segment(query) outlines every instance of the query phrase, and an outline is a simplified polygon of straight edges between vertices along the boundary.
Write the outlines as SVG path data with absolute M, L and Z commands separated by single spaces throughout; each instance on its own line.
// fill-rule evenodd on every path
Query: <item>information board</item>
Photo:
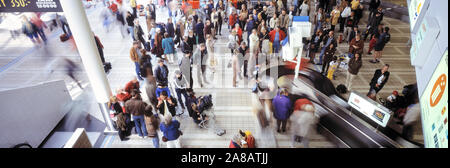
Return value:
M 448 148 L 448 49 L 442 57 L 440 62 L 432 76 L 420 99 L 422 118 L 423 131 L 424 133 L 425 147 L 430 148 Z
M 63 11 L 59 0 L 0 0 L 0 12 L 61 12 Z
M 352 107 L 366 116 L 378 124 L 383 127 L 386 127 L 387 123 L 388 123 L 391 116 L 391 114 L 389 110 L 377 103 L 372 100 L 369 99 L 365 96 L 361 96 L 363 95 L 353 92 L 352 92 L 348 100 L 348 104 Z

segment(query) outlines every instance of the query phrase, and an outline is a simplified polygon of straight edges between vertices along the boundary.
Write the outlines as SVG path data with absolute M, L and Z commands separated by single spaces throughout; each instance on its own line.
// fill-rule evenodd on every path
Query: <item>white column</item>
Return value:
M 82 1 L 78 0 L 60 0 L 60 2 L 69 25 L 83 63 L 93 91 L 100 106 L 101 111 L 108 129 L 112 132 L 114 129 L 112 123 L 109 116 L 109 111 L 105 104 L 109 101 L 109 98 L 112 94 L 109 83 L 104 70 L 95 41 L 94 36 L 90 27 Z

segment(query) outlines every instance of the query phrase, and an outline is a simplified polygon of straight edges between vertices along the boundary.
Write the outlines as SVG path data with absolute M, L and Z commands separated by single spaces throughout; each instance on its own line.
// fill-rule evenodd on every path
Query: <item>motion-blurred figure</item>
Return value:
M 31 23 L 35 25 L 37 29 L 36 28 L 37 33 L 44 42 L 44 44 L 47 44 L 47 40 L 44 30 L 44 28 L 47 28 L 47 26 L 35 13 L 32 18 L 30 20 Z
M 22 27 L 22 31 L 26 36 L 30 38 L 31 41 L 35 44 L 40 44 L 41 42 L 38 36 L 38 30 L 37 26 L 30 22 L 26 16 L 23 16 L 22 18 L 22 22 L 23 26 Z
M 65 66 L 67 75 L 73 79 L 77 84 L 80 88 L 80 89 L 84 89 L 83 88 L 81 84 L 77 79 L 74 74 L 75 71 L 79 69 L 78 65 L 71 60 L 67 58 L 64 59 L 65 63 Z
M 290 118 L 290 119 L 292 123 L 292 138 L 291 147 L 296 147 L 294 146 L 296 142 L 302 142 L 305 148 L 309 148 L 309 139 L 311 136 L 318 121 L 318 117 L 315 116 L 315 109 L 313 105 L 309 100 L 305 99 L 298 99 L 295 103 L 294 111 Z

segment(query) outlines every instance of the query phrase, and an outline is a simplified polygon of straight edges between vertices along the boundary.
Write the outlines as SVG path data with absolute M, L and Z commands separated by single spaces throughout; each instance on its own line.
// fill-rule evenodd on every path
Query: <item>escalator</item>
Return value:
M 299 78 L 294 79 L 294 71 L 283 66 L 278 66 L 267 69 L 260 74 L 262 78 L 269 76 L 271 72 L 269 71 L 277 71 L 278 77 L 286 76 L 292 80 L 292 85 L 290 99 L 294 101 L 300 98 L 307 98 L 316 106 L 316 112 L 320 117 L 319 128 L 332 142 L 337 143 L 337 147 L 362 148 L 401 148 L 405 146 L 397 141 L 402 138 L 397 134 L 393 134 L 388 127 L 380 129 L 363 116 L 357 114 L 358 112 L 352 113 L 351 108 L 342 97 L 339 96 L 336 91 L 333 84 L 326 77 L 311 69 L 307 69 L 299 71 Z

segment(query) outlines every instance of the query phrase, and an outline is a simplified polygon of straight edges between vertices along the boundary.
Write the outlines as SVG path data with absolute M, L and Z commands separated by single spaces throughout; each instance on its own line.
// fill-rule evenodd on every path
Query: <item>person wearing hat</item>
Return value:
M 318 122 L 318 118 L 315 115 L 315 109 L 313 104 L 310 100 L 306 99 L 299 99 L 295 101 L 294 106 L 294 111 L 290 118 L 292 124 L 291 126 L 292 136 L 291 147 L 295 147 L 295 143 L 298 142 L 302 142 L 305 148 L 309 148 L 309 140 L 315 127 Z
M 157 59 L 158 65 L 153 72 L 155 72 L 156 82 L 158 87 L 156 90 L 156 96 L 159 97 L 161 92 L 164 91 L 166 91 L 170 97 L 170 91 L 168 88 L 168 77 L 169 71 L 168 67 L 164 64 L 164 60 L 160 58 Z
M 186 88 L 189 88 L 188 83 L 186 79 L 183 74 L 182 74 L 180 70 L 176 70 L 173 82 L 173 87 L 174 85 L 175 89 L 177 95 L 178 101 L 184 111 L 185 108 L 181 95 L 183 95 L 185 100 L 187 100 L 187 95 Z
M 131 93 L 132 98 L 125 103 L 125 108 L 127 112 L 131 114 L 135 124 L 136 131 L 137 131 L 139 136 L 143 138 L 147 138 L 148 134 L 147 129 L 145 123 L 144 115 L 145 109 L 147 105 L 142 100 L 140 96 L 140 92 L 138 89 L 134 89 Z

